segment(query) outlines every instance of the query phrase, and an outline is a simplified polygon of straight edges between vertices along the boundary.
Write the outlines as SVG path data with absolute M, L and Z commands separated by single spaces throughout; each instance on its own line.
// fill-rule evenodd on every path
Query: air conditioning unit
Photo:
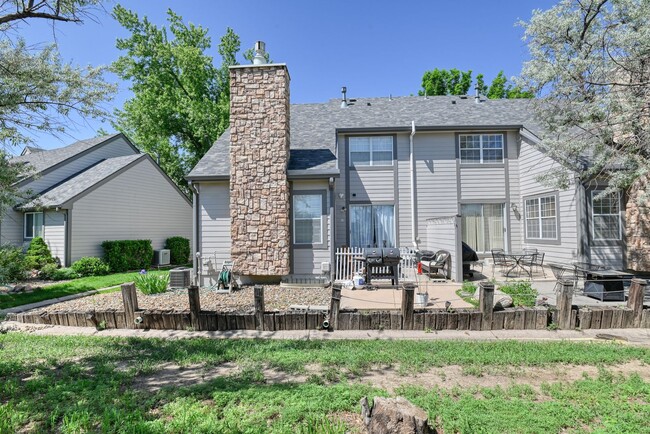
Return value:
M 159 250 L 155 250 L 154 253 L 154 265 L 169 265 L 170 263 L 170 250 L 166 249 L 163 249 Z
M 188 288 L 190 285 L 190 277 L 191 269 L 186 267 L 178 267 L 170 270 L 169 275 L 170 289 Z

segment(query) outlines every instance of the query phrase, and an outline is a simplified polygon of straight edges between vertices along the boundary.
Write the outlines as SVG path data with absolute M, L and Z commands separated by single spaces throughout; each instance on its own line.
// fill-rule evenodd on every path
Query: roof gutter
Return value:
M 414 136 L 416 132 L 415 121 L 412 121 L 411 125 L 410 142 L 410 176 L 411 210 L 412 239 L 412 245 L 416 250 L 418 249 L 417 238 L 417 224 L 416 211 L 415 174 L 414 147 Z

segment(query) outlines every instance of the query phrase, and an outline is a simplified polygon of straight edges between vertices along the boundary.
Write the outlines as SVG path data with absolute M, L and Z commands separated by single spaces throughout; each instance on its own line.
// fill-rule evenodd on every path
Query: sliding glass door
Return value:
M 505 249 L 505 231 L 504 204 L 461 204 L 462 240 L 479 253 L 487 253 L 494 249 Z
M 394 206 L 390 205 L 350 205 L 350 247 L 396 247 L 394 210 Z

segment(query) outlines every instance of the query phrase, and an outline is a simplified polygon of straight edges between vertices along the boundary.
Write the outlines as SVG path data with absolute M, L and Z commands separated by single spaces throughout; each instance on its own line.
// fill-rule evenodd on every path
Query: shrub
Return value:
M 32 240 L 26 254 L 25 260 L 27 268 L 39 270 L 46 264 L 55 264 L 56 260 L 53 258 L 49 249 L 42 237 L 34 237 Z
M 137 270 L 149 267 L 153 260 L 153 249 L 151 244 L 151 240 L 120 240 L 116 241 L 105 241 L 101 244 L 104 251 L 104 259 L 113 272 L 123 272 L 131 270 Z
M 170 259 L 172 264 L 180 265 L 185 264 L 189 261 L 190 253 L 190 243 L 189 239 L 178 236 L 167 238 L 165 245 L 165 248 L 170 250 Z
M 25 261 L 25 256 L 21 248 L 16 247 L 9 245 L 0 246 L 0 284 L 5 284 L 19 281 L 24 279 L 27 269 Z
M 61 269 L 57 269 L 52 278 L 52 280 L 57 280 L 55 281 L 64 280 L 70 280 L 75 279 L 80 277 L 80 275 L 75 271 L 71 268 L 59 268 Z
M 515 282 L 509 283 L 498 288 L 502 292 L 512 296 L 514 306 L 528 306 L 530 307 L 534 306 L 538 293 L 531 285 L 530 282 L 520 281 L 522 282 Z
M 99 276 L 108 274 L 110 271 L 109 266 L 103 261 L 99 258 L 95 257 L 83 257 L 78 260 L 72 264 L 72 270 L 80 276 L 82 277 L 93 276 Z
M 145 270 L 142 270 L 139 275 L 135 276 L 134 282 L 137 288 L 143 293 L 148 295 L 162 293 L 166 291 L 169 283 L 169 275 L 163 275 L 159 276 L 152 274 L 147 273 Z
M 54 263 L 44 264 L 43 266 L 40 270 L 39 275 L 40 278 L 46 280 L 54 280 L 54 276 L 58 270 L 58 265 Z

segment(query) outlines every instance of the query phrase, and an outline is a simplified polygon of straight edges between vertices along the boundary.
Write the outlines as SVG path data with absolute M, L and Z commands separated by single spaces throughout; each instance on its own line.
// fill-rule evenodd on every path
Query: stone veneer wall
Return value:
M 231 66 L 230 73 L 231 99 L 230 106 L 230 206 L 233 271 L 242 276 L 254 277 L 283 276 L 290 273 L 290 200 L 287 173 L 290 137 L 289 124 L 290 103 L 288 70 L 285 65 L 268 65 Z
M 650 271 L 650 177 L 647 176 L 636 181 L 628 191 L 628 198 L 626 206 L 626 231 L 627 253 L 627 264 L 628 268 L 638 271 Z

